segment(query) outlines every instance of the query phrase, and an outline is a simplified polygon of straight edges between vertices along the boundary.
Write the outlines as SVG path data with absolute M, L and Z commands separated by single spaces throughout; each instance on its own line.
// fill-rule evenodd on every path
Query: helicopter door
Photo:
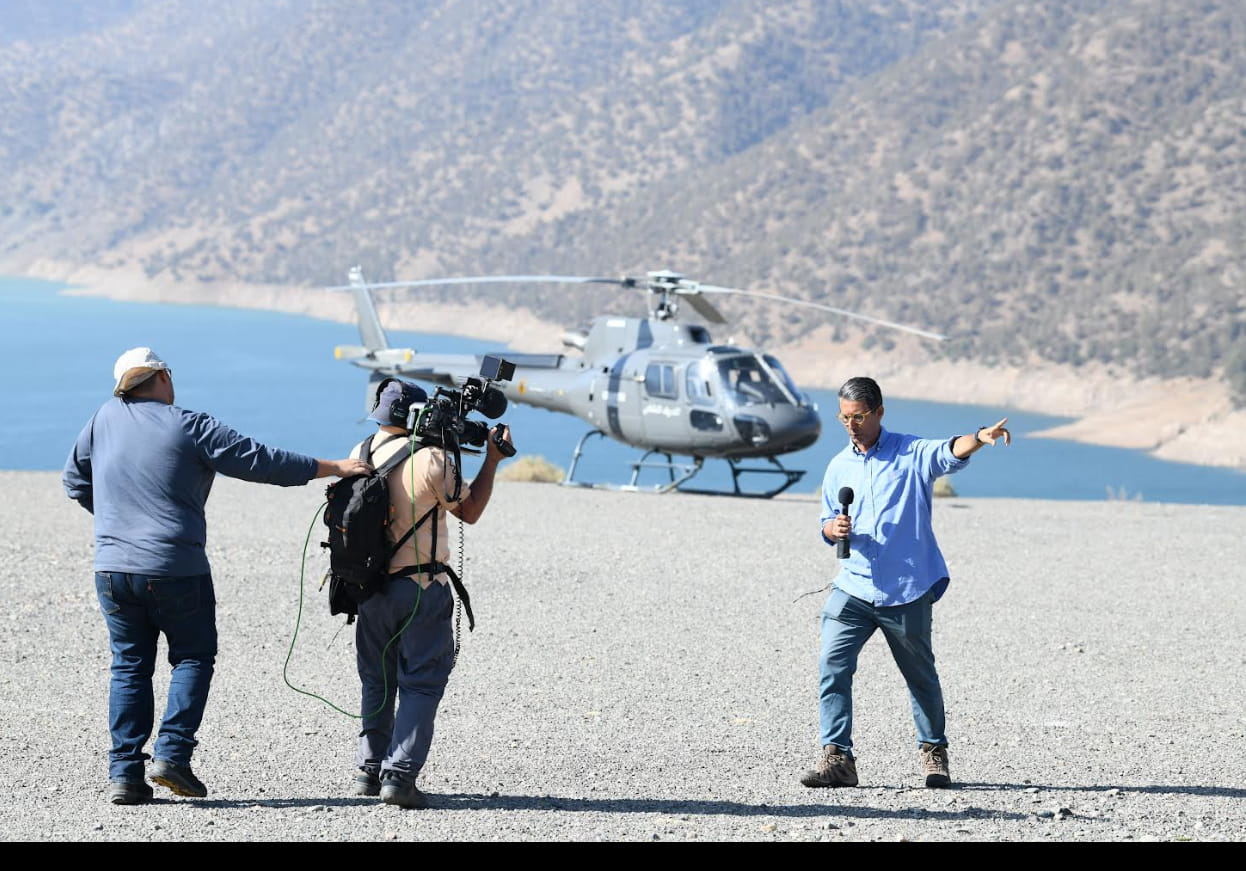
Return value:
M 642 416 L 645 440 L 658 449 L 666 449 L 677 452 L 686 451 L 689 440 L 687 410 L 680 401 L 679 382 L 680 368 L 670 362 L 650 362 L 645 371 L 643 386 Z
M 610 436 L 631 444 L 639 444 L 643 438 L 643 426 L 641 421 L 642 395 L 640 380 L 644 374 L 631 369 L 624 356 L 608 371 L 602 372 L 595 378 L 589 420 L 600 430 Z

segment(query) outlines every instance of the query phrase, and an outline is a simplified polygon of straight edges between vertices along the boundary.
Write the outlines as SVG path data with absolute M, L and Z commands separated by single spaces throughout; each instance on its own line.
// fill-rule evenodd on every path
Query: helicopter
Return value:
M 800 390 L 778 359 L 766 351 L 715 343 L 707 327 L 678 318 L 682 301 L 710 324 L 726 324 L 726 318 L 707 300 L 710 295 L 737 294 L 817 309 L 942 341 L 943 335 L 807 301 L 766 293 L 701 283 L 669 270 L 651 271 L 644 278 L 543 275 L 472 276 L 369 283 L 358 265 L 348 271 L 348 284 L 324 289 L 353 294 L 362 345 L 337 345 L 334 357 L 371 371 L 365 406 L 371 411 L 377 386 L 385 377 L 399 377 L 457 388 L 476 376 L 483 357 L 469 354 L 428 354 L 390 346 L 376 308 L 373 290 L 434 286 L 500 283 L 610 284 L 647 291 L 651 300 L 648 317 L 597 315 L 586 328 L 565 331 L 562 346 L 577 353 L 507 353 L 502 355 L 513 368 L 510 379 L 491 383 L 507 400 L 574 416 L 591 426 L 577 443 L 562 485 L 637 490 L 641 469 L 655 469 L 667 479 L 652 489 L 770 499 L 798 482 L 806 472 L 785 467 L 778 457 L 812 446 L 822 433 L 818 407 Z M 621 486 L 575 480 L 575 471 L 588 439 L 609 438 L 645 451 L 632 465 L 630 483 Z M 690 484 L 708 459 L 724 460 L 731 469 L 731 489 L 697 489 Z M 759 490 L 741 488 L 742 476 L 773 482 Z

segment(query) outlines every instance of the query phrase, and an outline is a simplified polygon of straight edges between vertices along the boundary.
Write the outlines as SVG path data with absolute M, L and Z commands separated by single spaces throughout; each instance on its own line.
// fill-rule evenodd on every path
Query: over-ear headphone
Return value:
M 397 378 L 389 377 L 379 382 L 373 404 L 371 419 L 381 424 L 406 428 L 411 405 L 422 404 L 427 401 L 427 393 L 420 387 Z

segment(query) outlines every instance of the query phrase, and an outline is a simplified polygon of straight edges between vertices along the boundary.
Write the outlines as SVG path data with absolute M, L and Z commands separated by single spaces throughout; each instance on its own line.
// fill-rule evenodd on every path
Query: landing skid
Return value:
M 748 467 L 740 465 L 741 461 L 733 458 L 724 458 L 730 467 L 732 475 L 732 489 L 703 489 L 684 486 L 703 469 L 704 457 L 694 457 L 690 463 L 674 461 L 670 453 L 653 449 L 647 451 L 639 460 L 632 462 L 632 472 L 629 485 L 617 485 L 579 481 L 574 480 L 575 470 L 583 451 L 584 444 L 592 436 L 605 436 L 601 430 L 589 430 L 577 443 L 571 463 L 562 483 L 563 486 L 574 486 L 609 490 L 664 493 L 675 491 L 705 495 L 720 495 L 747 498 L 771 498 L 783 492 L 799 481 L 805 474 L 804 470 L 786 469 L 775 457 L 767 457 L 768 467 Z M 741 490 L 740 477 L 747 474 L 778 475 L 783 477 L 782 482 L 769 490 L 754 492 Z M 642 469 L 661 469 L 667 471 L 668 481 L 649 487 L 640 487 L 637 483 Z M 649 461 L 654 456 L 664 457 L 665 461 Z
M 731 469 L 733 489 L 730 491 L 722 490 L 697 489 L 685 487 L 679 487 L 681 492 L 695 493 L 707 495 L 721 495 L 752 498 L 771 498 L 783 492 L 801 480 L 806 470 L 786 469 L 775 457 L 766 457 L 771 467 L 741 467 L 739 459 L 725 458 Z M 740 489 L 740 476 L 744 474 L 777 475 L 783 476 L 783 481 L 771 489 L 760 492 L 751 492 Z

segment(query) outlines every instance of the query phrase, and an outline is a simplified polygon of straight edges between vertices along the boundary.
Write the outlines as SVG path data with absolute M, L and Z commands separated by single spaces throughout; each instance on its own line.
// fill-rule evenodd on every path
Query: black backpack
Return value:
M 327 486 L 323 520 L 328 529 L 328 539 L 320 545 L 330 550 L 329 587 L 330 615 L 347 614 L 349 624 L 355 620 L 359 604 L 371 597 L 387 579 L 390 559 L 432 512 L 426 513 L 401 540 L 393 544 L 388 541 L 388 529 L 393 519 L 387 475 L 412 454 L 409 441 L 389 459 L 370 474 L 340 479 Z M 360 459 L 371 463 L 373 435 L 361 444 Z M 383 444 L 401 436 L 391 435 Z

